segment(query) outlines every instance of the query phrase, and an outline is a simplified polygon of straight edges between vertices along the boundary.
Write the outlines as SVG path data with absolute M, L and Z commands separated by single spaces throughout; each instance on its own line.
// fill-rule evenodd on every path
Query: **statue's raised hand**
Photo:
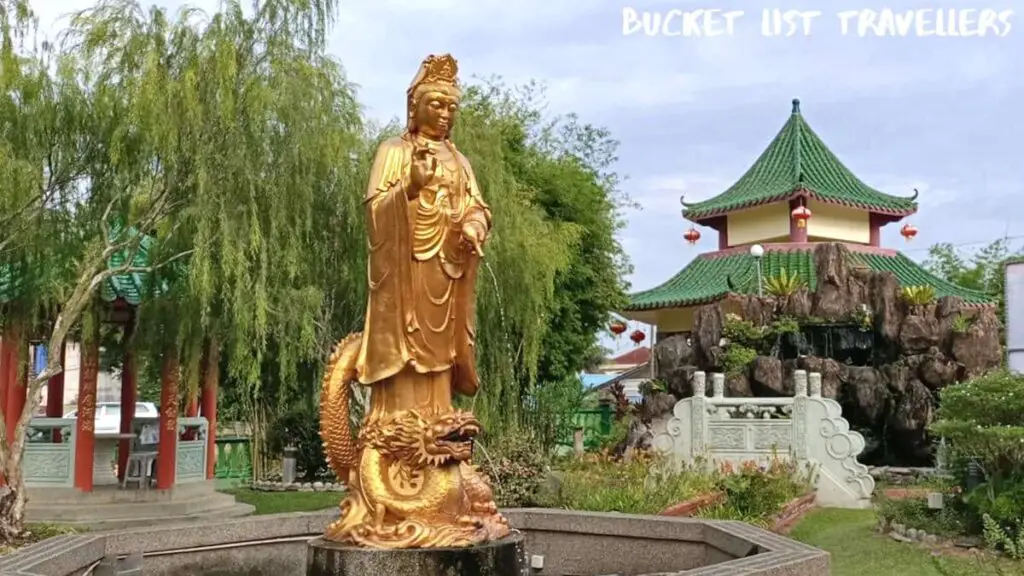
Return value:
M 419 147 L 413 150 L 411 172 L 411 186 L 409 192 L 410 199 L 418 197 L 420 190 L 431 182 L 435 176 L 435 172 L 437 167 L 437 161 L 434 150 L 429 147 Z
M 462 229 L 464 240 L 472 246 L 474 252 L 481 258 L 484 256 L 482 248 L 487 236 L 486 226 L 478 221 L 471 220 L 464 223 Z

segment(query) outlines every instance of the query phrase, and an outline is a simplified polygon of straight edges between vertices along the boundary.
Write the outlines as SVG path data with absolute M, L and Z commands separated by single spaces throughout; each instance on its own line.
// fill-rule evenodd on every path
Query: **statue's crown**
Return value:
M 410 86 L 409 91 L 411 93 L 419 86 L 423 84 L 437 84 L 453 86 L 457 86 L 458 64 L 455 58 L 449 54 L 445 54 L 440 56 L 430 55 L 424 60 L 416 77 Z

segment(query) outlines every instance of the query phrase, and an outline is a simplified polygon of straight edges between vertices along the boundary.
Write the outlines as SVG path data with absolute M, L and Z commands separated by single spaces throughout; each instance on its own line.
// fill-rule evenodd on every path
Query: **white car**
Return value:
M 95 434 L 117 434 L 120 430 L 121 402 L 105 402 L 97 404 L 95 416 Z M 140 418 L 159 418 L 159 413 L 155 404 L 150 402 L 136 402 L 135 407 L 135 417 Z M 64 414 L 63 419 L 75 419 L 77 415 L 77 409 Z

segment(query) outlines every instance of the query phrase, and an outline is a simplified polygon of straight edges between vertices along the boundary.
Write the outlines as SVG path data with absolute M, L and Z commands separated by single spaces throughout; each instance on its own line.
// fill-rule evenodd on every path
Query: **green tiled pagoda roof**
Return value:
M 857 178 L 830 150 L 805 121 L 800 111 L 799 100 L 794 100 L 791 117 L 757 160 L 737 182 L 723 193 L 704 201 L 685 205 L 684 215 L 688 220 L 696 221 L 735 210 L 786 199 L 803 194 L 824 202 L 854 207 L 892 215 L 906 215 L 917 211 L 916 196 L 908 198 L 889 195 L 872 188 Z
M 109 278 L 100 286 L 99 295 L 104 302 L 111 302 L 120 299 L 133 306 L 140 304 L 147 279 L 147 273 L 117 274 Z M 16 300 L 18 296 L 18 283 L 16 273 L 11 265 L 0 265 L 0 303 Z M 134 265 L 141 267 L 148 266 L 148 252 L 153 242 L 153 238 L 147 235 L 142 238 L 139 251 L 135 254 Z M 108 264 L 111 268 L 123 265 L 128 255 L 124 252 L 118 252 L 111 257 Z M 131 233 L 138 233 L 133 230 Z
M 757 278 L 753 258 L 745 252 L 727 255 L 702 255 L 693 260 L 680 272 L 660 286 L 631 295 L 626 311 L 633 311 L 690 306 L 708 303 L 719 299 L 730 293 L 757 293 Z M 854 252 L 850 257 L 876 271 L 888 271 L 894 273 L 902 286 L 928 285 L 934 287 L 937 297 L 958 296 L 970 304 L 983 304 L 992 302 L 986 294 L 960 287 L 935 276 L 903 254 L 862 253 Z M 762 275 L 766 278 L 777 276 L 783 268 L 790 273 L 796 272 L 813 290 L 817 282 L 812 249 L 802 250 L 781 250 L 767 251 L 762 258 Z

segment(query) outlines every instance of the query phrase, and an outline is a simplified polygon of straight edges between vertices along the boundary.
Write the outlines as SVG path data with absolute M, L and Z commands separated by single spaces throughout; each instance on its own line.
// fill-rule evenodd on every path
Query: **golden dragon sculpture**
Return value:
M 351 388 L 356 381 L 355 367 L 361 344 L 361 333 L 354 333 L 341 340 L 332 354 L 323 378 L 321 402 L 321 435 L 328 462 L 339 479 L 347 481 L 348 493 L 341 505 L 341 518 L 330 525 L 324 535 L 328 540 L 378 548 L 418 548 L 466 546 L 503 537 L 509 532 L 507 521 L 498 513 L 488 481 L 471 462 L 473 438 L 480 432 L 480 424 L 471 413 L 456 410 L 434 413 L 403 410 L 375 418 L 367 414 L 357 439 L 353 437 L 350 421 Z

